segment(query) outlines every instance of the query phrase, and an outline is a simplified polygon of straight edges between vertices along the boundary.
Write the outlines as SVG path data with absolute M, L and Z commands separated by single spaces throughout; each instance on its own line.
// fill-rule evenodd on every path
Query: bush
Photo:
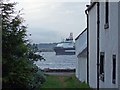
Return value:
M 37 60 L 42 58 L 42 57 L 38 55 L 36 56 L 33 51 L 32 53 L 32 55 L 30 58 L 30 54 L 32 50 L 28 47 L 28 40 L 25 40 L 27 35 L 26 36 L 26 31 L 27 27 L 24 25 L 23 24 L 24 19 L 21 16 L 20 10 L 16 16 L 16 14 L 14 10 L 14 5 L 15 7 L 16 3 L 11 3 L 2 1 L 0 7 L 0 8 L 2 12 L 2 48 L 2 89 L 10 89 L 10 90 L 18 88 L 30 89 L 31 90 L 36 89 L 41 86 L 44 81 L 45 81 L 45 77 L 44 76 L 40 70 L 35 64 L 34 66 L 34 59 Z

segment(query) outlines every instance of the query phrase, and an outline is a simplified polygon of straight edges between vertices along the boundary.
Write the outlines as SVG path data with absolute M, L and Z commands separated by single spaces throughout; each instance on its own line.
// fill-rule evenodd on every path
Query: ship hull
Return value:
M 75 48 L 65 48 L 59 47 L 55 47 L 54 50 L 56 53 L 56 55 L 75 55 Z

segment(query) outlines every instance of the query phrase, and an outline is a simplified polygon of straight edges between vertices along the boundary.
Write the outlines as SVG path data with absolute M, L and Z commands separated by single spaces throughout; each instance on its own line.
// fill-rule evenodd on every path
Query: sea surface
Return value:
M 54 69 L 75 69 L 76 67 L 76 62 L 77 58 L 76 55 L 55 55 L 55 52 L 41 52 L 40 55 L 42 55 L 45 59 L 45 61 L 43 60 L 35 62 L 36 65 L 41 69 L 47 69 L 45 68 Z

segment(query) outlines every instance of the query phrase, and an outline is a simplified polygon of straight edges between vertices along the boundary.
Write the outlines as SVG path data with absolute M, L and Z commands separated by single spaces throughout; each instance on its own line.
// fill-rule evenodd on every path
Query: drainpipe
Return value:
M 85 13 L 87 17 L 87 84 L 89 84 L 89 29 L 88 28 L 89 24 L 88 19 L 89 21 L 88 16 L 88 12 L 89 11 L 85 10 Z M 87 7 L 88 7 L 88 6 L 87 5 Z
M 97 90 L 99 90 L 99 27 L 100 29 L 99 24 L 100 23 L 99 16 L 99 2 L 97 2 Z

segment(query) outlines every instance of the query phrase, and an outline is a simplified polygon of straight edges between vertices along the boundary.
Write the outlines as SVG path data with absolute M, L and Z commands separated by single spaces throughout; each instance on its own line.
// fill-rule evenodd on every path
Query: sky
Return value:
M 22 13 L 24 13 L 23 16 L 24 20 L 25 18 L 25 23 L 27 26 L 28 27 L 27 30 L 28 35 L 30 34 L 32 35 L 28 37 L 32 43 L 50 43 L 59 42 L 64 39 L 68 37 L 71 31 L 73 33 L 74 39 L 86 28 L 86 17 L 85 13 L 86 5 L 90 3 L 89 2 L 85 2 L 78 0 L 12 0 L 18 3 L 16 8 L 18 9 L 22 9 L 23 7 Z

